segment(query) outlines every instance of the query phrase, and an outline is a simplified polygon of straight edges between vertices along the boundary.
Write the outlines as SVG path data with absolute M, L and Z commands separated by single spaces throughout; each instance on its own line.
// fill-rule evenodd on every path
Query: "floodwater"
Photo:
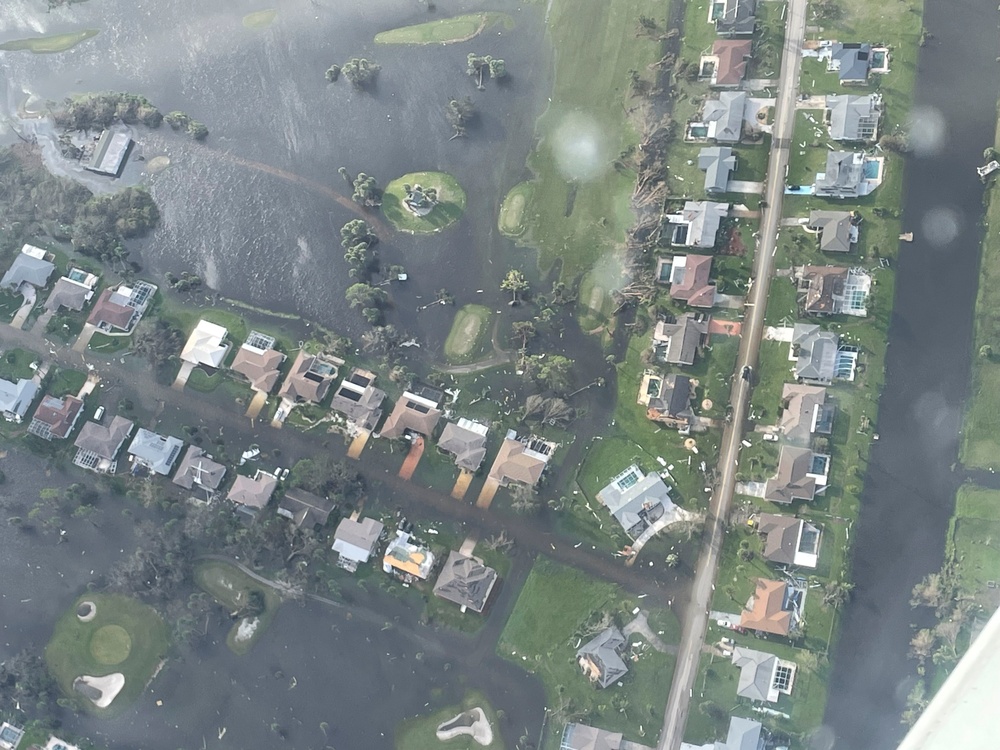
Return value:
M 995 69 L 997 53 L 996 8 L 989 0 L 926 0 L 924 25 L 934 36 L 920 54 L 913 132 L 918 151 L 907 163 L 903 224 L 915 233 L 915 241 L 901 249 L 886 364 L 887 379 L 880 403 L 878 429 L 881 439 L 874 446 L 858 524 L 854 528 L 853 575 L 857 588 L 844 616 L 840 642 L 833 654 L 833 669 L 824 735 L 816 746 L 860 750 L 882 750 L 896 745 L 905 732 L 898 719 L 915 676 L 916 663 L 906 657 L 917 614 L 908 606 L 912 588 L 925 575 L 940 568 L 955 492 L 961 478 L 955 470 L 961 419 L 969 387 L 972 328 L 981 234 L 982 189 L 974 170 L 981 162 L 982 150 L 993 143 L 998 88 L 995 76 L 982 74 Z

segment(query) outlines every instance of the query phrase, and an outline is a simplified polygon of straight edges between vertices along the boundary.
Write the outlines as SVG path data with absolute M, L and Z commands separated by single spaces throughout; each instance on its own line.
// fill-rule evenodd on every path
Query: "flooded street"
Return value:
M 918 151 L 907 163 L 903 227 L 914 232 L 916 241 L 901 248 L 886 364 L 886 385 L 881 398 L 877 430 L 881 438 L 874 446 L 859 519 L 853 534 L 852 575 L 857 587 L 844 616 L 839 645 L 835 650 L 826 721 L 831 731 L 816 746 L 826 748 L 828 739 L 844 750 L 881 750 L 895 746 L 906 730 L 898 720 L 915 675 L 916 662 L 907 658 L 913 623 L 920 617 L 908 605 L 913 585 L 941 566 L 949 521 L 960 476 L 955 470 L 962 413 L 969 387 L 972 329 L 981 237 L 982 187 L 975 173 L 985 147 L 993 144 L 998 89 L 995 76 L 969 76 L 968 71 L 995 70 L 997 50 L 996 7 L 985 0 L 926 0 L 924 20 L 931 41 L 921 51 L 911 138 Z

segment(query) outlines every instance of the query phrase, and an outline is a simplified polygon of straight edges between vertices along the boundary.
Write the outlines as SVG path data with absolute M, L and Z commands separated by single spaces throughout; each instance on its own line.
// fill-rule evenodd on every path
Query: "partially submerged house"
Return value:
M 169 474 L 183 447 L 183 442 L 175 437 L 162 435 L 139 427 L 127 451 L 131 457 L 134 464 L 145 468 L 154 473 L 164 476 Z
M 864 96 L 846 95 L 827 95 L 826 100 L 826 110 L 825 117 L 831 139 L 844 142 L 874 142 L 878 134 L 878 126 L 882 111 L 882 98 L 878 93 Z
M 666 219 L 673 227 L 671 234 L 671 242 L 675 245 L 711 249 L 715 247 L 722 220 L 727 217 L 730 208 L 729 204 L 704 201 L 686 201 L 680 213 L 667 215 Z
M 359 564 L 367 563 L 374 551 L 384 531 L 383 523 L 371 518 L 364 518 L 357 520 L 350 518 L 345 518 L 340 521 L 334 535 L 334 543 L 331 549 L 339 555 L 338 565 L 343 568 L 352 572 L 356 570 Z
M 99 296 L 88 318 L 88 323 L 107 333 L 130 333 L 141 318 L 157 289 L 156 286 L 143 281 L 137 281 L 131 287 L 123 283 L 116 288 L 107 288 Z
M 505 488 L 512 482 L 529 486 L 535 486 L 540 479 L 555 447 L 553 443 L 534 436 L 518 438 L 515 431 L 509 429 L 487 477 Z
M 376 374 L 366 369 L 354 367 L 344 379 L 335 393 L 331 402 L 331 409 L 344 415 L 355 428 L 369 431 L 374 430 L 382 416 L 381 405 L 387 395 L 374 385 Z
M 282 398 L 294 402 L 321 403 L 326 396 L 330 387 L 337 375 L 339 365 L 343 365 L 343 360 L 322 355 L 311 355 L 304 350 L 300 350 L 278 394 Z
M 871 68 L 872 46 L 867 43 L 847 43 L 833 42 L 821 49 L 821 56 L 827 57 L 827 70 L 838 72 L 839 82 L 843 85 L 866 85 Z
M 213 369 L 220 368 L 229 350 L 229 345 L 226 341 L 228 334 L 227 328 L 202 319 L 198 323 L 188 338 L 180 354 L 180 359 L 184 362 L 197 366 L 203 366 Z
M 748 39 L 741 40 L 729 39 L 719 39 L 714 42 L 710 54 L 703 55 L 700 60 L 699 71 L 699 77 L 708 82 L 710 86 L 717 88 L 737 88 L 742 82 L 746 73 L 747 65 L 752 53 L 752 41 Z
M 83 401 L 71 395 L 60 397 L 45 395 L 35 410 L 28 428 L 29 433 L 48 441 L 67 438 L 74 428 L 83 410 Z
M 286 355 L 275 349 L 276 342 L 274 338 L 252 330 L 237 352 L 230 368 L 247 379 L 252 390 L 270 394 L 280 377 L 279 367 L 286 360 Z
M 694 421 L 695 415 L 691 405 L 695 392 L 693 381 L 688 377 L 674 372 L 667 375 L 649 379 L 647 395 L 648 395 L 646 415 L 648 419 L 661 423 L 668 427 L 682 431 L 689 430 Z
M 705 172 L 704 190 L 710 195 L 716 195 L 727 192 L 731 175 L 737 168 L 737 157 L 730 146 L 713 146 L 700 149 L 698 156 L 698 167 Z
M 670 295 L 672 299 L 684 302 L 692 307 L 710 308 L 714 305 L 716 293 L 715 283 L 711 280 L 712 256 L 689 254 L 674 256 L 671 267 L 670 284 Z
M 723 144 L 736 144 L 742 139 L 744 130 L 743 124 L 746 114 L 748 95 L 746 91 L 721 91 L 717 99 L 707 99 L 704 103 L 700 120 L 707 126 L 707 138 L 711 141 Z
M 484 564 L 482 560 L 475 557 L 464 555 L 456 551 L 450 551 L 433 590 L 435 595 L 459 605 L 464 613 L 467 608 L 481 614 L 484 609 L 498 578 L 496 570 Z
M 759 578 L 755 580 L 755 589 L 741 613 L 740 626 L 750 630 L 784 636 L 789 634 L 793 626 L 793 615 L 794 603 L 792 599 L 793 590 L 784 582 L 769 579 Z
M 835 409 L 832 403 L 827 402 L 827 391 L 826 387 L 792 383 L 783 384 L 781 408 L 777 426 L 787 441 L 793 445 L 808 446 L 814 435 L 831 435 Z
M 16 750 L 24 734 L 24 729 L 4 721 L 0 726 L 0 750 Z
M 750 36 L 755 32 L 757 0 L 718 0 L 709 4 L 710 12 L 716 28 L 717 34 L 721 36 Z
M 693 365 L 697 356 L 708 342 L 709 319 L 700 314 L 684 313 L 675 322 L 659 321 L 654 329 L 653 340 L 654 356 L 656 360 L 670 364 Z
M 49 277 L 55 269 L 55 265 L 48 258 L 48 254 L 45 250 L 26 243 L 16 256 L 8 270 L 0 280 L 0 288 L 8 291 L 18 293 L 25 285 L 38 289 L 43 288 L 48 282 Z
M 443 412 L 439 409 L 442 397 L 441 392 L 426 388 L 421 388 L 419 394 L 406 390 L 401 396 L 382 428 L 381 435 L 388 438 L 400 437 L 409 431 L 430 438 Z
M 756 702 L 777 702 L 781 694 L 790 694 L 793 686 L 796 667 L 794 662 L 781 660 L 775 655 L 753 649 L 738 646 L 733 649 L 732 662 L 740 671 L 737 687 L 737 696 Z
M 113 177 L 119 177 L 124 168 L 125 163 L 133 145 L 133 141 L 128 132 L 122 128 L 107 128 L 100 136 L 90 158 L 84 167 L 88 171 Z
M 636 538 L 675 506 L 670 498 L 670 489 L 657 474 L 645 474 L 634 464 L 611 480 L 608 485 L 598 492 L 597 499 L 605 506 L 631 538 Z
M 808 220 L 807 228 L 812 231 L 818 232 L 820 236 L 819 241 L 820 250 L 824 252 L 831 252 L 846 253 L 851 251 L 853 245 L 857 243 L 859 232 L 852 213 L 843 211 L 812 210 Z
M 116 414 L 107 425 L 94 422 L 85 422 L 73 445 L 78 449 L 73 461 L 78 466 L 100 473 L 114 473 L 116 466 L 116 458 L 125 441 L 131 433 L 134 426 L 132 422 Z
M 76 268 L 71 268 L 67 274 L 57 280 L 45 303 L 45 309 L 51 311 L 57 311 L 62 308 L 78 312 L 92 299 L 99 277 Z
M 725 742 L 710 742 L 702 745 L 698 745 L 682 742 L 679 750 L 765 750 L 767 736 L 759 722 L 741 717 L 731 716 L 727 736 Z
M 798 567 L 815 568 L 818 563 L 819 546 L 821 535 L 820 529 L 803 519 L 775 514 L 761 514 L 757 520 L 757 531 L 764 539 L 763 557 L 770 562 L 783 565 L 793 565 Z
M 216 461 L 201 448 L 191 444 L 184 454 L 172 482 L 190 491 L 196 486 L 211 494 L 218 490 L 226 474 L 227 469 L 224 465 Z
M 797 323 L 794 327 L 790 350 L 790 358 L 795 362 L 794 371 L 796 379 L 806 383 L 828 385 L 838 376 L 839 358 L 839 337 L 836 333 L 822 330 L 818 325 Z
M 319 496 L 300 488 L 290 488 L 283 494 L 276 513 L 292 521 L 296 528 L 310 530 L 316 527 L 325 526 L 331 513 L 335 507 L 334 501 L 328 498 Z
M 383 571 L 393 575 L 407 582 L 418 580 L 426 580 L 434 566 L 435 558 L 431 550 L 425 546 L 413 543 L 410 534 L 401 530 L 397 530 L 397 534 L 389 543 L 383 557 Z
M 815 453 L 807 448 L 786 445 L 781 448 L 776 474 L 765 482 L 764 498 L 775 503 L 787 504 L 797 500 L 810 501 L 814 499 L 815 495 L 824 491 L 827 485 L 830 460 L 830 455 Z
M 237 475 L 233 485 L 227 494 L 227 498 L 237 506 L 237 510 L 253 516 L 267 506 L 278 484 L 277 478 L 270 474 L 259 469 L 254 476 Z
M 604 688 L 620 679 L 628 672 L 628 668 L 621 656 L 627 645 L 627 640 L 617 627 L 611 626 L 578 649 L 576 656 L 579 665 L 584 675 L 599 688 Z
M 864 152 L 832 151 L 827 154 L 825 171 L 815 175 L 814 192 L 816 196 L 838 199 L 855 199 L 869 194 L 871 186 L 865 174 L 865 166 L 867 161 Z
M 28 410 L 39 391 L 38 384 L 32 380 L 23 378 L 15 382 L 0 379 L 0 413 L 7 422 L 21 423 Z
M 486 444 L 489 426 L 485 424 L 472 420 L 460 418 L 457 423 L 451 422 L 447 423 L 437 443 L 438 449 L 453 456 L 456 464 L 459 468 L 474 473 L 478 470 L 486 454 Z

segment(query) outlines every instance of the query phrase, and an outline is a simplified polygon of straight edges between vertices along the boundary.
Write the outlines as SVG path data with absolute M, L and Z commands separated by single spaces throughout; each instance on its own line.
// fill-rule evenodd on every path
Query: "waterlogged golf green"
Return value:
M 273 22 L 277 15 L 277 9 L 268 9 L 250 13 L 243 17 L 242 22 L 246 28 L 255 29 L 263 29 L 269 27 Z
M 55 35 L 28 38 L 6 42 L 0 45 L 0 51 L 29 51 L 36 54 L 49 54 L 67 51 L 81 42 L 98 34 L 99 29 L 85 29 L 78 31 Z

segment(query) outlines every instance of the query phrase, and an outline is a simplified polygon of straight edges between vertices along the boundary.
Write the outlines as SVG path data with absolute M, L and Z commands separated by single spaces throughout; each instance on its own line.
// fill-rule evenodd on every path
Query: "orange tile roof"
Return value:
M 787 587 L 785 583 L 773 580 L 757 578 L 755 590 L 750 602 L 751 608 L 743 610 L 740 623 L 742 627 L 754 630 L 766 632 L 778 635 L 788 635 L 791 627 L 791 612 L 783 609 Z

